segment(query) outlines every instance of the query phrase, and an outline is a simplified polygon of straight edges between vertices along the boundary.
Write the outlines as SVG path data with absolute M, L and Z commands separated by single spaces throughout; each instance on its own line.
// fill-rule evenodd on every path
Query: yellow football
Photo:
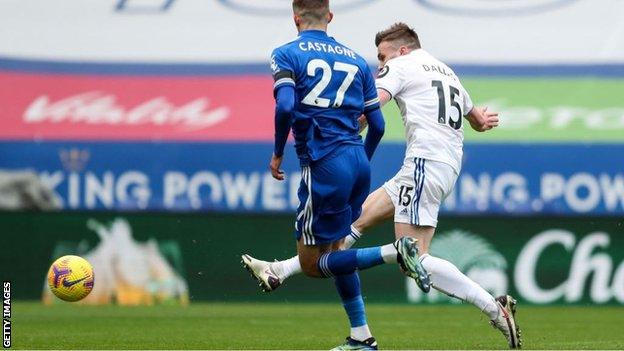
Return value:
M 92 291 L 94 284 L 94 274 L 93 269 L 90 263 L 82 257 L 71 255 L 67 255 L 59 258 L 52 264 L 48 272 L 48 283 L 51 290 L 54 295 L 63 300 L 73 302 L 78 301 L 86 297 Z

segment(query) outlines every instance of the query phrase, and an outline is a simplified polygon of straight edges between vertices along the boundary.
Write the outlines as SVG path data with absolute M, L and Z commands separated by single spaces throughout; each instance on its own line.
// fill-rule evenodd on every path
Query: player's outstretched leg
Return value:
M 448 295 L 470 303 L 474 305 L 487 315 L 493 325 L 503 333 L 507 340 L 511 348 L 518 348 L 521 344 L 519 332 L 514 318 L 516 301 L 507 295 L 496 299 L 483 288 L 464 274 L 454 265 L 450 262 L 440 258 L 425 254 L 420 259 L 422 264 L 431 275 L 432 284 L 434 288 Z
M 241 265 L 251 273 L 253 278 L 257 280 L 261 289 L 265 292 L 270 292 L 279 288 L 284 281 L 291 276 L 302 272 L 299 256 L 294 256 L 286 260 L 270 262 L 257 259 L 247 254 L 243 254 L 241 257 Z M 390 254 L 388 259 L 390 262 L 395 255 Z M 349 244 L 350 247 L 357 239 L 353 239 Z M 400 247 L 401 250 L 406 250 L 406 248 Z M 400 264 L 403 266 L 403 261 L 401 260 Z M 404 271 L 408 271 L 405 267 Z
M 520 328 L 515 319 L 517 301 L 509 295 L 505 295 L 496 298 L 496 301 L 499 308 L 499 315 L 491 321 L 492 326 L 502 332 L 502 333 L 506 338 L 511 349 L 521 348 L 522 344 L 521 332 Z
M 430 290 L 429 276 L 418 257 L 418 247 L 415 239 L 408 237 L 404 237 L 391 244 L 379 247 L 346 250 L 323 254 L 317 265 L 321 271 L 321 276 L 327 277 L 344 274 L 348 274 L 358 269 L 363 270 L 384 263 L 399 263 L 406 274 L 415 279 L 419 287 L 426 293 Z M 301 266 L 297 255 L 285 261 L 268 262 L 256 259 L 249 255 L 245 254 L 241 256 L 243 267 L 249 271 L 264 292 L 269 292 L 278 288 L 286 278 L 301 271 Z
M 430 275 L 432 287 L 450 296 L 472 304 L 488 316 L 488 320 L 501 322 L 506 315 L 510 315 L 513 322 L 513 313 L 505 313 L 501 305 L 510 309 L 515 306 L 515 302 L 506 304 L 502 304 L 502 300 L 498 301 L 482 287 L 464 274 L 452 263 L 439 257 L 432 256 L 427 253 L 436 229 L 431 226 L 419 226 L 400 223 L 395 223 L 397 237 L 405 234 L 419 239 L 419 245 L 422 250 L 420 257 L 420 262 Z M 512 346 L 510 338 L 513 334 L 511 331 L 508 333 L 503 332 Z M 505 327 L 503 323 L 498 323 L 495 325 Z M 515 342 L 519 342 L 516 337 Z
M 356 249 L 328 252 L 322 255 L 318 261 L 318 270 L 321 277 L 328 277 L 353 273 L 357 270 L 364 270 L 385 263 L 400 263 L 406 275 L 415 279 L 418 285 L 424 292 L 428 292 L 430 287 L 429 278 L 428 274 L 422 265 L 418 255 L 418 248 L 415 239 L 410 237 L 403 237 L 393 243 L 378 247 Z M 313 270 L 304 268 L 304 272 L 310 274 Z
M 298 255 L 285 260 L 270 262 L 257 259 L 248 254 L 241 255 L 241 262 L 244 268 L 250 272 L 253 278 L 257 280 L 262 290 L 267 293 L 275 290 L 280 287 L 286 279 L 293 275 L 300 274 L 302 271 Z M 356 228 L 352 226 L 350 234 L 345 238 L 343 246 L 346 249 L 350 248 L 362 235 Z

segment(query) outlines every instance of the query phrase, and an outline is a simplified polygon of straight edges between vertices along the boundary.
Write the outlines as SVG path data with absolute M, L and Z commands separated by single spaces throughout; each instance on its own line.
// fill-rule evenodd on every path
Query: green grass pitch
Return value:
M 20 349 L 328 349 L 342 342 L 348 332 L 346 318 L 339 304 L 309 304 L 284 302 L 279 304 L 222 303 L 208 304 L 196 303 L 184 308 L 173 306 L 139 307 L 120 307 L 116 306 L 94 307 L 65 304 L 46 306 L 33 302 L 15 302 L 12 310 L 13 348 Z M 499 332 L 490 327 L 485 318 L 473 306 L 424 306 L 380 304 L 369 304 L 368 309 L 369 324 L 382 349 L 506 349 L 506 344 Z M 525 349 L 624 349 L 624 307 L 531 307 L 519 305 L 518 321 L 523 330 Z

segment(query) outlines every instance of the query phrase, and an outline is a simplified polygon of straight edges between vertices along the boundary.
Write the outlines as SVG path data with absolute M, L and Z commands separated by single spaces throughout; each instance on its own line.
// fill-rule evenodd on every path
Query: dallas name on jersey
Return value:
M 417 49 L 408 54 L 389 60 L 380 72 L 376 81 L 377 88 L 385 90 L 395 99 L 402 115 L 405 128 L 407 144 L 406 159 L 422 158 L 442 162 L 450 165 L 458 175 L 461 167 L 463 140 L 463 127 L 462 118 L 470 112 L 473 107 L 472 101 L 456 75 L 449 67 L 422 49 Z

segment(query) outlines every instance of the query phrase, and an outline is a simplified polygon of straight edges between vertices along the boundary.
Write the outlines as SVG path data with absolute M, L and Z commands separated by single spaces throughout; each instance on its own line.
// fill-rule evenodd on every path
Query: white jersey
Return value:
M 451 166 L 456 173 L 460 172 L 463 149 L 463 116 L 467 115 L 473 107 L 472 101 L 456 75 L 447 65 L 438 60 L 422 49 L 417 49 L 408 54 L 389 60 L 386 66 L 382 68 L 376 81 L 377 88 L 385 90 L 395 99 L 401 112 L 405 128 L 407 144 L 405 159 L 421 158 L 445 163 Z

